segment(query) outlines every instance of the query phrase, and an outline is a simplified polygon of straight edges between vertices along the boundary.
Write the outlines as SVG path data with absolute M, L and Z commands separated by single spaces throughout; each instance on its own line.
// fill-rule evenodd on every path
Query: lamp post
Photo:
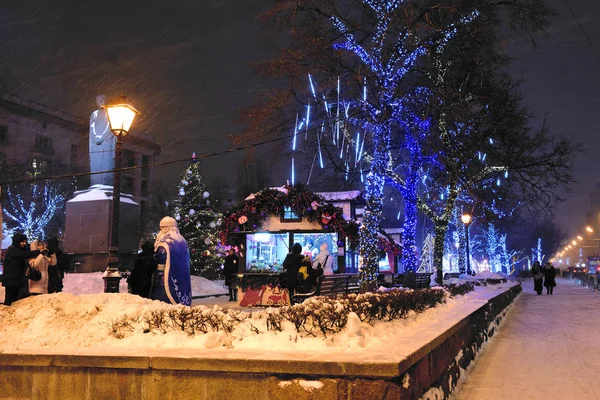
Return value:
M 466 251 L 466 259 L 467 269 L 466 273 L 471 276 L 472 272 L 470 262 L 469 236 L 469 226 L 471 222 L 471 215 L 467 214 L 463 214 L 461 217 L 461 221 L 462 221 L 465 227 L 465 231 Z
M 105 282 L 104 287 L 104 293 L 118 293 L 121 276 L 119 269 L 119 231 L 120 209 L 121 174 L 122 158 L 122 143 L 121 138 L 129 133 L 134 118 L 139 112 L 126 103 L 124 95 L 119 104 L 109 105 L 104 106 L 107 112 L 110 129 L 116 137 L 113 188 L 111 231 L 109 254 L 107 262 L 107 268 L 104 274 L 103 278 Z

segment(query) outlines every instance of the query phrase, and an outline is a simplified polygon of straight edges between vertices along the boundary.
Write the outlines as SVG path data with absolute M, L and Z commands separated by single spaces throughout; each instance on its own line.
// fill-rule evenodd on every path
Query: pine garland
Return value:
M 343 216 L 343 210 L 325 201 L 323 197 L 302 187 L 285 185 L 282 191 L 275 189 L 265 189 L 254 195 L 254 198 L 242 201 L 233 207 L 224 221 L 220 236 L 222 242 L 226 243 L 230 234 L 242 231 L 252 231 L 260 229 L 267 217 L 274 215 L 281 215 L 285 207 L 289 207 L 298 216 L 310 222 L 319 222 L 324 230 L 332 230 L 348 238 L 352 249 L 358 242 L 358 224 L 354 221 L 346 221 Z

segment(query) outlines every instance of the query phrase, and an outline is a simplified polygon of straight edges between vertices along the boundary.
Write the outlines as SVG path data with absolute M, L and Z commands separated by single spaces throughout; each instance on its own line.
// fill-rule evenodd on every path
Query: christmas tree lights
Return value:
M 174 216 L 178 223 L 180 231 L 188 243 L 190 251 L 191 270 L 192 274 L 201 276 L 211 279 L 218 279 L 225 255 L 218 233 L 222 220 L 222 215 L 216 208 L 211 205 L 210 197 L 199 170 L 199 164 L 194 162 L 186 170 L 182 175 L 179 190 L 179 196 L 173 203 Z
M 42 188 L 38 183 L 31 185 L 31 195 L 27 196 L 31 201 L 25 201 L 22 195 L 9 186 L 7 189 L 7 194 L 9 202 L 9 206 L 3 211 L 16 226 L 11 230 L 21 232 L 28 236 L 29 240 L 40 239 L 45 239 L 46 235 L 45 229 L 51 221 L 64 206 L 65 202 L 65 198 L 59 191 L 58 187 L 50 183 L 44 183 Z

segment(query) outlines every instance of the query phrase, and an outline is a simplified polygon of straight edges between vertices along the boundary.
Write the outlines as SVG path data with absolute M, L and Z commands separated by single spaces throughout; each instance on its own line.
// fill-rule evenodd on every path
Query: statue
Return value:
M 187 242 L 179 232 L 176 220 L 170 217 L 164 217 L 160 222 L 160 230 L 154 244 L 155 256 L 159 264 L 154 274 L 151 295 L 152 300 L 160 300 L 168 303 L 175 304 L 191 305 L 192 295 L 190 269 L 190 255 Z
M 90 185 L 100 184 L 113 186 L 113 173 L 97 174 L 92 173 L 103 171 L 109 171 L 114 169 L 114 163 L 116 140 L 116 136 L 111 132 L 106 110 L 102 107 L 106 104 L 106 97 L 103 95 L 98 95 L 96 99 L 99 108 L 92 113 L 90 117 L 90 134 L 89 147 L 90 171 L 92 174 L 90 177 Z

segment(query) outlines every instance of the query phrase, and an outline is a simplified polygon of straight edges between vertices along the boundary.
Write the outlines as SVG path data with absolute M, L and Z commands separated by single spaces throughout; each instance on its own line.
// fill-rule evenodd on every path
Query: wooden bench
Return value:
M 403 287 L 405 275 L 402 273 L 394 276 L 393 275 L 392 282 L 392 287 L 397 287 L 395 288 L 402 287 Z
M 398 287 L 402 287 L 404 280 L 404 274 L 400 274 L 390 275 L 379 274 L 377 278 L 377 287 L 383 287 L 387 288 Z
M 432 273 L 417 273 L 415 277 L 415 281 L 416 285 L 415 284 L 415 289 L 429 288 L 430 287 L 431 277 Z
M 413 283 L 410 276 L 404 276 L 404 280 L 402 286 L 403 287 L 417 289 L 430 288 L 431 273 L 415 273 Z
M 455 278 L 459 278 L 460 274 L 459 272 L 446 272 L 448 273 L 444 273 L 443 280 L 446 280 Z
M 354 274 L 336 274 L 332 275 L 324 275 L 313 291 L 306 293 L 294 293 L 291 297 L 292 303 L 299 303 L 310 297 L 322 295 L 323 296 L 334 296 L 340 294 L 358 293 L 360 290 L 360 286 L 358 282 L 358 275 Z

